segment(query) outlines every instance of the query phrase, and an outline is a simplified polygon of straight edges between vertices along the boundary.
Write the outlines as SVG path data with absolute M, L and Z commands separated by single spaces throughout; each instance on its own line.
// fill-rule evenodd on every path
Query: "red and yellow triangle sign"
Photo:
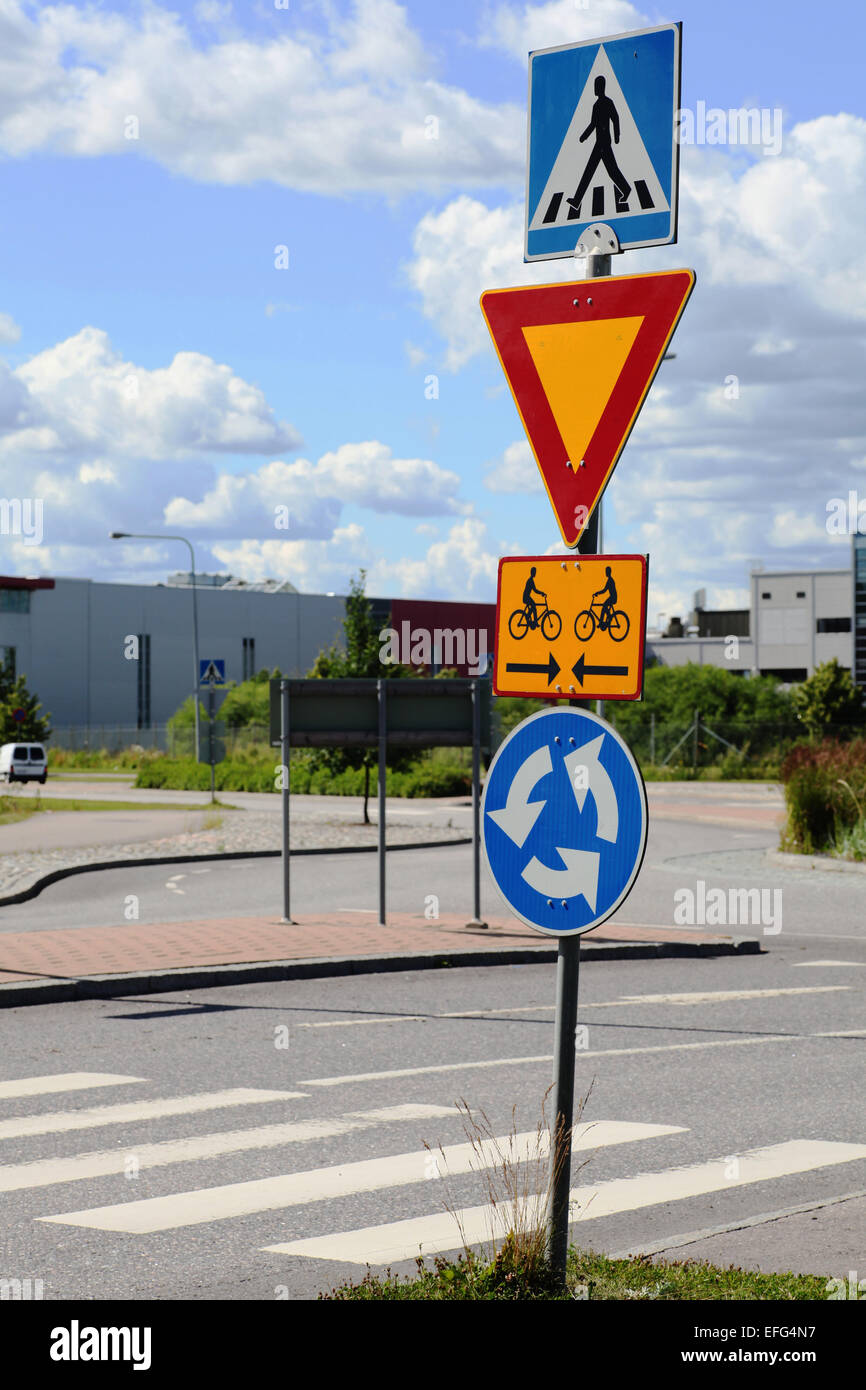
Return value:
M 481 306 L 567 547 L 575 547 L 617 463 L 696 280 L 694 272 L 684 269 L 641 275 L 600 278 L 542 286 L 485 291 Z

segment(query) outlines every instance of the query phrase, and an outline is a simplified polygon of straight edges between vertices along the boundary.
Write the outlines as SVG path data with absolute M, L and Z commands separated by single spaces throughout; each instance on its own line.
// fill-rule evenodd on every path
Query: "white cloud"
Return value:
M 432 544 L 425 556 L 384 559 L 357 523 L 338 528 L 329 540 L 244 540 L 236 544 L 219 542 L 211 547 L 221 566 L 251 579 L 271 576 L 288 578 L 302 590 L 318 592 L 347 592 L 350 576 L 363 567 L 368 573 L 366 590 L 369 595 L 438 597 L 493 602 L 499 551 L 494 554 L 485 525 L 478 518 L 466 518 L 453 524 L 445 538 Z
M 425 556 L 417 558 L 377 559 L 371 567 L 368 591 L 409 597 L 439 597 L 492 602 L 495 597 L 496 578 L 499 552 L 492 552 L 486 525 L 478 518 L 468 517 L 452 525 L 446 537 L 431 544 Z
M 106 454 L 159 459 L 201 453 L 262 453 L 299 447 L 301 438 L 289 423 L 278 422 L 261 389 L 245 381 L 228 366 L 196 352 L 178 352 L 167 367 L 148 370 L 124 359 L 103 330 L 87 326 L 70 338 L 35 355 L 13 372 L 0 363 L 0 458 L 17 458 L 31 454 Z
M 165 525 L 200 528 L 223 537 L 274 527 L 278 509 L 288 509 L 288 534 L 322 538 L 332 535 L 344 505 L 358 505 L 379 513 L 409 516 L 466 512 L 468 505 L 457 500 L 460 477 L 429 460 L 394 458 L 390 447 L 377 441 L 345 444 L 321 457 L 315 464 L 303 458 L 291 462 L 273 461 L 248 474 L 222 473 L 198 503 L 176 495 L 165 505 Z
M 9 313 L 0 313 L 0 342 L 7 343 L 13 343 L 18 341 L 21 336 L 21 329 Z
M 526 439 L 515 442 L 506 447 L 501 458 L 493 463 L 484 478 L 484 485 L 489 491 L 499 493 L 521 493 L 541 491 L 543 486 L 537 464 Z
M 399 195 L 410 189 L 442 190 L 462 186 L 493 186 L 522 179 L 524 115 L 520 107 L 483 102 L 434 78 L 423 42 L 410 28 L 404 8 L 390 0 L 355 0 L 346 14 L 328 4 L 315 18 L 322 28 L 318 33 L 300 28 L 294 13 L 276 37 L 250 38 L 230 28 L 227 7 L 209 2 L 197 8 L 203 28 L 196 41 L 181 17 L 153 3 L 135 15 L 67 4 L 30 10 L 15 0 L 4 0 L 0 21 L 0 79 L 0 148 L 18 157 L 38 151 L 83 156 L 140 154 L 192 179 L 233 185 L 268 180 L 290 188 L 339 197 L 355 192 Z
M 483 41 L 504 49 L 523 62 L 530 51 L 625 32 L 644 27 L 651 23 L 640 10 L 626 0 L 587 0 L 584 4 L 577 0 L 550 0 L 541 4 L 501 4 L 494 7 L 485 19 Z

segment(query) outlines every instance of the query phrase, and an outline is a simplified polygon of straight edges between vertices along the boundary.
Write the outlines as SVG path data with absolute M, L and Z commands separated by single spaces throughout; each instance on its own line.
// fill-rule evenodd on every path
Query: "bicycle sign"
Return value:
M 600 556 L 510 557 L 500 560 L 497 605 L 496 644 L 493 678 L 494 694 L 557 698 L 639 699 L 642 691 L 647 589 L 647 558 L 643 556 Z

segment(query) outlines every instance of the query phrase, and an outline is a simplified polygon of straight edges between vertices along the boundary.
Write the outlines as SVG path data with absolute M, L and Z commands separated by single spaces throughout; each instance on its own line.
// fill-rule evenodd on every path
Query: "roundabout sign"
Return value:
M 483 852 L 492 878 L 511 911 L 528 926 L 547 935 L 574 936 L 591 930 L 614 913 L 630 892 L 644 857 L 648 822 L 646 793 L 641 773 L 627 745 L 607 722 L 582 708 L 557 707 L 534 714 L 517 726 L 499 748 L 488 771 L 481 808 Z

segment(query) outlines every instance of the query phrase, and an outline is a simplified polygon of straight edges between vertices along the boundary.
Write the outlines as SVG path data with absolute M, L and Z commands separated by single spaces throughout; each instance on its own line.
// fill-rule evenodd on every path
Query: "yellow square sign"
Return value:
M 495 694 L 556 698 L 640 699 L 642 692 L 646 622 L 648 561 L 644 555 L 608 555 L 571 557 L 539 556 L 503 558 L 499 565 L 493 690 Z

